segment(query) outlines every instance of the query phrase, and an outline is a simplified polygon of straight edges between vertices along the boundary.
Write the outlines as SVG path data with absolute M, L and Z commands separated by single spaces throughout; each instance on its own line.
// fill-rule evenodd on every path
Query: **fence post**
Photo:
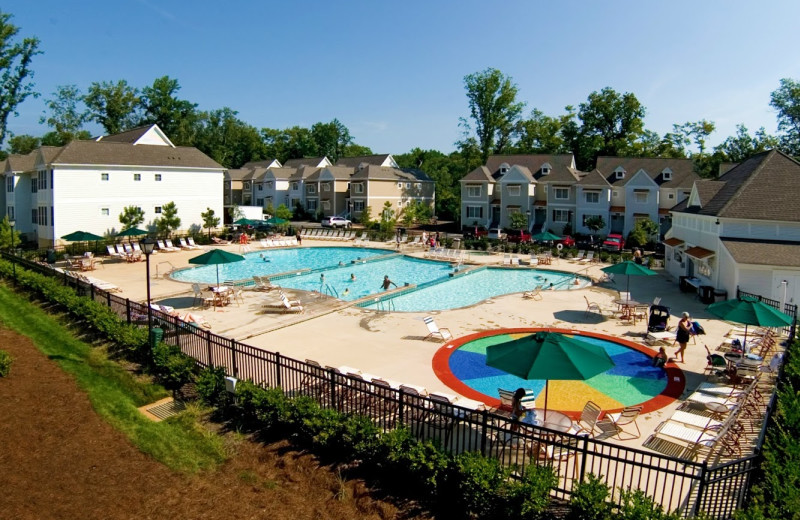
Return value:
M 232 368 L 232 375 L 238 378 L 238 369 L 236 356 L 237 352 L 236 348 L 237 342 L 232 340 L 231 346 Z
M 282 388 L 281 367 L 281 356 L 279 352 L 275 352 L 276 361 L 275 365 L 276 375 L 276 387 Z
M 208 367 L 213 368 L 214 366 L 213 360 L 212 357 L 212 349 L 211 334 L 208 330 L 207 332 L 206 330 L 207 354 L 208 352 Z
M 689 515 L 693 517 L 697 515 L 700 509 L 700 505 L 702 500 L 703 500 L 706 486 L 706 480 L 708 468 L 707 461 L 703 461 L 700 467 L 700 473 L 698 481 L 697 498 L 693 507 L 691 515 Z
M 487 432 L 488 420 L 488 412 L 485 408 L 482 412 L 482 430 L 481 449 L 481 453 L 486 456 Z
M 94 284 L 91 284 L 90 287 L 90 298 L 93 302 L 95 299 L 95 288 Z
M 130 325 L 132 321 L 131 316 L 131 306 L 130 304 L 131 302 L 129 298 L 126 298 L 125 302 L 126 304 L 126 319 L 128 324 Z
M 581 463 L 580 478 L 580 482 L 583 482 L 585 477 L 587 463 L 588 453 L 588 442 L 589 438 L 587 434 L 583 436 L 583 441 L 581 449 Z
M 330 387 L 331 403 L 335 409 L 339 409 L 337 402 L 336 384 L 335 377 L 335 372 L 332 370 L 327 370 L 330 380 Z
M 401 387 L 398 394 L 398 419 L 401 424 L 405 424 L 404 419 L 404 398 L 405 392 Z
M 111 292 L 106 291 L 106 304 L 108 308 L 110 308 L 112 307 L 111 300 Z

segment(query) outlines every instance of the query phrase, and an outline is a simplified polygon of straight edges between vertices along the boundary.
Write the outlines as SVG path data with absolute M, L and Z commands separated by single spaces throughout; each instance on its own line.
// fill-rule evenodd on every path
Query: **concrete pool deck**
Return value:
M 277 292 L 243 291 L 244 302 L 217 310 L 192 308 L 193 298 L 191 284 L 174 281 L 164 276 L 169 271 L 189 266 L 188 260 L 203 251 L 182 251 L 174 253 L 161 253 L 150 258 L 152 301 L 205 316 L 215 333 L 301 360 L 313 359 L 325 366 L 347 366 L 388 379 L 425 387 L 429 391 L 453 393 L 434 373 L 431 359 L 443 343 L 424 339 L 429 332 L 422 318 L 431 314 L 439 327 L 448 328 L 455 337 L 497 328 L 554 327 L 597 332 L 641 343 L 647 324 L 646 319 L 633 325 L 616 319 L 611 312 L 617 307 L 612 302 L 626 286 L 625 276 L 618 276 L 615 283 L 606 283 L 576 290 L 542 292 L 542 300 L 523 299 L 521 292 L 497 297 L 467 308 L 433 312 L 387 313 L 363 309 L 326 296 L 288 289 L 289 298 L 300 300 L 305 309 L 303 314 L 285 314 L 263 311 L 262 300 L 277 301 Z M 707 307 L 692 295 L 680 292 L 677 281 L 657 269 L 657 276 L 630 278 L 631 297 L 641 302 L 652 302 L 655 297 L 662 297 L 661 304 L 671 308 L 670 325 L 676 328 L 681 312 L 687 311 L 702 324 L 707 333 L 688 344 L 685 364 L 677 364 L 686 377 L 685 395 L 692 392 L 705 378 L 706 355 L 704 343 L 713 351 L 733 325 L 714 318 L 703 310 Z M 119 286 L 122 290 L 121 296 L 142 302 L 146 299 L 145 264 L 108 261 L 90 275 Z M 678 401 L 640 417 L 641 439 L 623 442 L 624 446 L 639 447 L 660 422 L 669 417 L 678 405 Z M 600 279 L 602 265 L 560 260 L 542 268 L 577 273 Z M 469 263 L 502 265 L 503 255 L 470 255 Z M 343 246 L 342 242 L 307 240 L 302 247 Z M 588 312 L 585 298 L 599 304 L 604 311 L 602 317 L 595 312 Z M 425 253 L 420 248 L 403 250 L 407 254 L 420 257 Z M 230 252 L 241 252 L 238 245 L 221 247 Z M 671 357 L 676 349 L 667 347 Z M 384 245 L 371 243 L 369 247 Z M 650 348 L 654 355 L 658 348 Z

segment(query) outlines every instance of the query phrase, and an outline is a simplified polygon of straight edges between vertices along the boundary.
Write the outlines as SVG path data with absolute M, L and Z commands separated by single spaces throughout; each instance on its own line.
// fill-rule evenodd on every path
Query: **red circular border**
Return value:
M 575 335 L 581 335 L 610 341 L 626 346 L 652 358 L 653 352 L 643 345 L 624 339 L 588 331 L 556 328 L 508 328 L 480 332 L 461 337 L 450 341 L 437 350 L 432 360 L 432 367 L 437 377 L 450 388 L 465 397 L 483 402 L 492 407 L 500 407 L 500 401 L 477 391 L 468 386 L 455 376 L 449 368 L 449 358 L 456 349 L 465 344 L 480 338 L 502 334 L 534 333 L 544 331 Z M 682 394 L 685 388 L 686 380 L 683 371 L 673 363 L 666 363 L 665 368 L 667 379 L 667 386 L 660 394 L 642 403 L 643 408 L 641 413 L 649 413 L 670 404 Z M 580 411 L 563 412 L 576 420 L 580 415 Z M 621 411 L 621 409 L 604 410 L 607 414 Z

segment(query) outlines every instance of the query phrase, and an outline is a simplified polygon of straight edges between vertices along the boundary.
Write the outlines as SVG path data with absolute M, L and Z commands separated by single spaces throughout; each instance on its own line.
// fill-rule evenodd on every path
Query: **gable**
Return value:
M 653 188 L 658 188 L 657 184 L 644 169 L 640 169 L 634 174 L 633 174 L 625 184 L 627 186 L 631 186 Z

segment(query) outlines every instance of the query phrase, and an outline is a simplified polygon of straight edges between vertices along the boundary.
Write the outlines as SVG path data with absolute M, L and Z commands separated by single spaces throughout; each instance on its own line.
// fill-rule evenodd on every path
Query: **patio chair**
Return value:
M 430 338 L 438 338 L 444 341 L 448 341 L 454 338 L 448 328 L 439 328 L 436 324 L 432 316 L 427 316 L 423 318 L 423 319 L 430 333 L 422 340 L 426 340 Z
M 171 239 L 165 239 L 164 242 L 168 249 L 170 248 L 174 251 L 179 251 L 182 249 L 173 245 Z
M 124 259 L 124 255 L 122 255 L 118 252 L 116 251 L 112 245 L 106 245 L 107 251 L 109 256 L 113 258 L 115 258 Z
M 299 312 L 301 313 L 305 310 L 298 300 L 289 300 L 285 294 L 281 293 L 280 298 L 282 304 L 285 312 Z
M 585 250 L 579 250 L 573 260 L 574 261 L 579 262 L 577 261 L 582 261 L 586 253 Z
M 708 376 L 720 371 L 724 371 L 727 367 L 727 360 L 721 355 L 712 353 L 706 344 L 704 346 L 707 352 L 707 364 L 704 369 L 704 373 Z
M 189 245 L 191 247 L 195 249 L 202 249 L 202 247 L 196 244 L 193 238 L 194 237 L 189 236 L 188 238 L 187 236 L 187 242 Z
M 527 299 L 540 300 L 544 299 L 541 293 L 543 286 L 538 284 L 532 291 L 527 291 L 523 293 L 523 298 Z
M 636 439 L 641 437 L 641 432 L 636 421 L 642 410 L 642 405 L 624 407 L 620 413 L 608 414 L 604 417 L 604 420 L 608 419 L 613 423 L 617 430 L 616 437 L 621 440 L 628 440 Z M 636 434 L 630 433 L 624 431 L 623 426 L 627 425 L 632 423 L 636 430 Z M 627 433 L 630 437 L 623 439 L 622 436 L 623 433 Z M 596 426 L 600 427 L 599 421 Z
M 595 426 L 602 412 L 602 410 L 599 405 L 591 401 L 587 401 L 576 424 L 577 428 L 576 434 L 584 433 L 593 438 Z
M 589 263 L 594 261 L 594 256 L 595 252 L 593 251 L 589 251 L 584 258 L 579 261 Z
M 596 312 L 602 316 L 602 310 L 599 304 L 595 302 L 590 302 L 586 296 L 585 295 L 583 296 L 587 304 L 587 307 L 585 313 L 585 317 L 586 315 L 587 317 L 590 312 Z

